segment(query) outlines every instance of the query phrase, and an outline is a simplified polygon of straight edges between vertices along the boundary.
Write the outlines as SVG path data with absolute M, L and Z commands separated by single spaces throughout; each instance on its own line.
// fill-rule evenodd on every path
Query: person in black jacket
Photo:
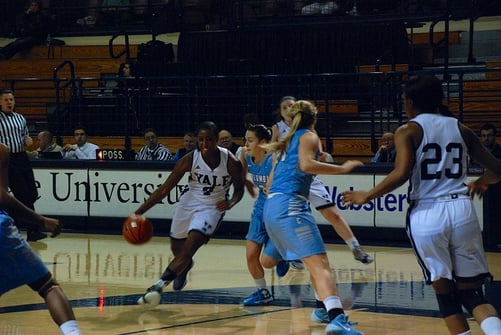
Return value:
M 54 25 L 51 21 L 49 16 L 42 12 L 41 7 L 41 2 L 38 0 L 31 0 L 26 11 L 19 16 L 16 21 L 16 39 L 0 49 L 0 60 L 4 60 L 12 58 L 17 53 L 21 51 L 27 51 L 36 45 L 44 44 L 47 38 L 48 34 L 52 32 Z

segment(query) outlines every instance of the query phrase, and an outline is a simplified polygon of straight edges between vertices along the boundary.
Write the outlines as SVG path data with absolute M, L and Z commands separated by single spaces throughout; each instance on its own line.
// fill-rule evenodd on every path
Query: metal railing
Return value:
M 244 119 L 249 115 L 267 125 L 274 124 L 278 101 L 282 96 L 289 95 L 313 101 L 323 109 L 317 128 L 321 136 L 328 141 L 337 137 L 369 137 L 375 141 L 386 131 L 391 130 L 406 121 L 401 102 L 401 87 L 409 76 L 420 73 L 433 74 L 444 79 L 444 86 L 447 102 L 455 116 L 466 124 L 478 129 L 481 123 L 492 122 L 501 129 L 501 69 L 457 68 L 448 72 L 448 76 L 444 77 L 442 69 L 425 71 L 355 73 L 345 74 L 285 75 L 254 76 L 144 77 L 124 79 L 113 76 L 94 78 L 53 78 L 53 102 L 45 104 L 47 111 L 47 122 L 43 126 L 51 130 L 58 136 L 71 136 L 74 125 L 85 125 L 92 136 L 123 136 L 125 147 L 129 136 L 140 136 L 144 129 L 150 127 L 156 128 L 160 136 L 182 136 L 187 131 L 193 131 L 202 121 L 213 120 L 219 127 L 229 129 L 236 137 L 244 135 Z M 18 108 L 29 111 L 31 103 L 22 84 L 38 82 L 28 78 L 6 79 L 15 91 Z M 465 80 L 471 77 L 481 78 L 476 80 Z M 353 112 L 352 105 L 356 105 L 356 113 Z M 38 79 L 42 83 L 48 80 Z

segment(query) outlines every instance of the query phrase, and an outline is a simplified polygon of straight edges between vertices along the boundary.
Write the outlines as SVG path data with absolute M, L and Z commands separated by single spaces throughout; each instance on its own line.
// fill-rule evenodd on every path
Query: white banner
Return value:
M 35 205 L 38 212 L 49 215 L 124 217 L 134 212 L 140 205 L 169 175 L 169 171 L 98 169 L 94 168 L 86 169 L 77 169 L 35 168 L 34 171 L 40 198 Z M 321 176 L 322 181 L 329 191 L 340 212 L 350 225 L 368 227 L 405 228 L 405 217 L 408 206 L 407 201 L 407 184 L 363 206 L 354 206 L 346 207 L 341 202 L 341 192 L 345 190 L 368 190 L 383 179 L 385 175 L 363 174 L 346 174 L 348 175 Z M 172 218 L 174 204 L 178 199 L 180 191 L 187 179 L 187 176 L 180 185 L 158 204 L 148 211 L 147 216 L 151 218 Z M 252 211 L 254 199 L 246 192 L 242 201 L 225 215 L 225 221 L 248 222 Z M 475 199 L 474 204 L 481 223 L 483 222 L 482 200 Z M 319 224 L 328 224 L 318 211 L 313 210 L 314 216 Z

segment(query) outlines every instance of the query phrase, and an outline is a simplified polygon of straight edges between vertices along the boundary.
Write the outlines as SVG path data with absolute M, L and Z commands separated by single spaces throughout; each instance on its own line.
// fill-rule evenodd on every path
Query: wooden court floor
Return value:
M 325 325 L 310 322 L 310 315 L 314 305 L 314 298 L 307 272 L 292 270 L 280 280 L 272 270 L 267 271 L 266 278 L 276 300 L 268 306 L 247 308 L 241 305 L 242 299 L 254 291 L 253 281 L 248 273 L 245 261 L 245 242 L 241 240 L 212 240 L 196 254 L 194 267 L 188 277 L 188 283 L 184 291 L 174 292 L 170 286 L 163 293 L 161 304 L 151 310 L 135 304 L 136 300 L 160 275 L 170 260 L 169 241 L 167 237 L 155 237 L 144 246 L 132 246 L 126 243 L 120 235 L 91 235 L 66 233 L 56 238 L 31 244 L 57 278 L 71 302 L 84 334 L 107 335 L 130 334 L 237 334 L 246 335 L 279 334 L 309 335 L 324 334 Z M 338 281 L 341 298 L 350 319 L 359 323 L 357 327 L 367 335 L 447 334 L 447 330 L 438 315 L 435 298 L 431 288 L 423 283 L 422 275 L 410 248 L 364 247 L 375 259 L 373 264 L 365 265 L 355 261 L 345 245 L 327 245 L 332 269 Z M 40 297 L 26 286 L 9 292 L 0 298 L 0 335 L 51 335 L 59 333 Z M 488 259 L 494 278 L 501 278 L 501 253 L 487 253 Z M 487 297 L 499 304 L 501 300 L 501 285 L 495 281 L 486 288 Z M 479 327 L 471 320 L 472 334 L 481 334 Z

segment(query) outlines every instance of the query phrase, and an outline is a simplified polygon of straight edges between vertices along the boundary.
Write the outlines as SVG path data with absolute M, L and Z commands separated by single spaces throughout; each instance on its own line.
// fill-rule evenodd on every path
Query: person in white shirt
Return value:
M 62 148 L 63 155 L 63 159 L 96 159 L 96 151 L 100 148 L 97 145 L 89 142 L 87 142 L 87 136 L 85 128 L 79 126 L 74 129 L 75 144 L 67 144 Z

